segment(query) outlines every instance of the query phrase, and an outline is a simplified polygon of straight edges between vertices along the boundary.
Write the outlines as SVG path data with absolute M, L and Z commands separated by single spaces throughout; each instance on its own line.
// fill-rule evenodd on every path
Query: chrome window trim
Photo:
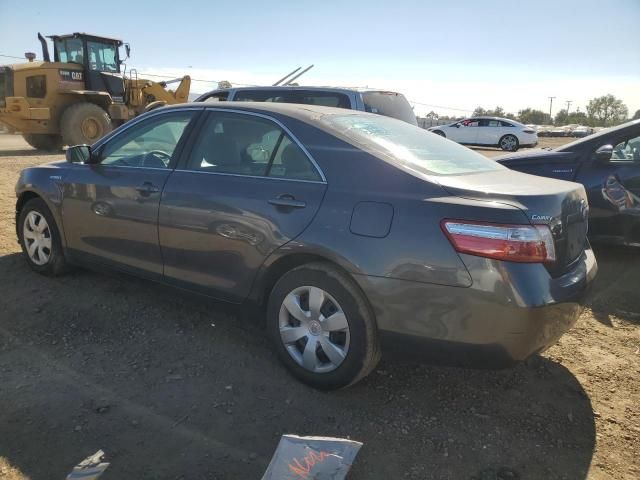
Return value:
M 175 171 L 175 169 L 167 167 L 164 168 L 154 167 L 135 166 L 121 165 L 107 164 L 97 163 L 99 164 L 91 165 L 92 167 L 113 168 L 134 169 L 155 170 L 169 172 L 169 173 Z
M 275 118 L 268 115 L 256 112 L 247 111 L 224 107 L 219 107 L 214 105 L 206 104 L 205 110 L 209 111 L 209 110 L 233 113 L 255 116 L 274 122 L 283 130 L 304 153 L 312 164 L 321 178 L 321 181 L 317 181 L 297 180 L 300 181 L 316 183 L 327 183 L 324 173 L 318 164 L 306 148 L 288 128 L 282 122 Z M 277 178 L 266 176 L 262 177 L 258 176 L 255 178 Z M 248 176 L 250 175 L 232 174 L 239 176 Z M 215 172 L 203 172 L 206 173 L 217 173 Z M 297 179 L 283 179 L 286 180 L 295 180 Z
M 171 172 L 178 172 L 196 174 L 204 174 L 211 175 L 228 176 L 257 179 L 266 180 L 274 180 L 281 181 L 298 182 L 315 184 L 326 185 L 327 183 L 326 181 L 322 181 L 310 180 L 276 177 L 263 176 L 255 175 L 241 174 L 218 172 L 213 172 L 201 170 L 175 169 Z M 145 168 L 143 167 L 133 167 L 136 168 Z

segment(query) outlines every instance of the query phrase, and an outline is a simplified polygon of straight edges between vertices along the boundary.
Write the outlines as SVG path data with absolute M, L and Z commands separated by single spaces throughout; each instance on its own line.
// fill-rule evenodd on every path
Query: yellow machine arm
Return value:
M 171 105 L 187 102 L 190 90 L 191 79 L 188 75 L 181 78 L 164 82 L 155 82 L 144 79 L 126 79 L 126 98 L 125 103 L 138 114 L 147 110 L 149 106 Z M 180 81 L 178 86 L 175 90 L 167 89 L 167 85 Z

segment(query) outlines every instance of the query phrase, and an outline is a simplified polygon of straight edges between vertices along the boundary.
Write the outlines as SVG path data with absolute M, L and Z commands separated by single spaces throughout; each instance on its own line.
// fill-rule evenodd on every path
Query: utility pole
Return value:
M 552 116 L 552 107 L 553 99 L 557 98 L 554 96 L 550 96 L 548 97 L 550 100 L 550 110 L 549 108 L 550 123 L 553 123 Z
M 570 106 L 573 102 L 569 100 L 567 102 L 566 100 L 567 108 L 567 117 L 570 111 Z

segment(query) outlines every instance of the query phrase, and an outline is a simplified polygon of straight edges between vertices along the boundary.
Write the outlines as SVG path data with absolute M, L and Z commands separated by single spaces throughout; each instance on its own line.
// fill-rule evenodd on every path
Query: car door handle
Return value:
M 267 200 L 269 204 L 279 207 L 292 208 L 306 208 L 306 202 L 294 199 L 296 198 L 291 195 L 285 194 L 279 196 L 274 199 Z
M 140 194 L 145 195 L 149 195 L 154 193 L 158 193 L 160 190 L 160 188 L 154 185 L 150 182 L 144 182 L 143 184 L 135 188 Z

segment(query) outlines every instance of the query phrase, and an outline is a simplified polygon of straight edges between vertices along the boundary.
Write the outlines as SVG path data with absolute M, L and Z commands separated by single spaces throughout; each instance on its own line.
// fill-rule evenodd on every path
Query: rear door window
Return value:
M 287 179 L 321 181 L 320 175 L 302 149 L 289 138 L 279 125 L 270 120 L 256 116 L 226 112 L 211 112 L 191 153 L 187 169 L 215 173 L 254 176 L 266 176 Z
M 362 97 L 365 107 L 365 111 L 382 115 L 402 120 L 413 125 L 417 125 L 416 116 L 411 106 L 404 95 L 394 92 L 371 91 L 362 93 Z

